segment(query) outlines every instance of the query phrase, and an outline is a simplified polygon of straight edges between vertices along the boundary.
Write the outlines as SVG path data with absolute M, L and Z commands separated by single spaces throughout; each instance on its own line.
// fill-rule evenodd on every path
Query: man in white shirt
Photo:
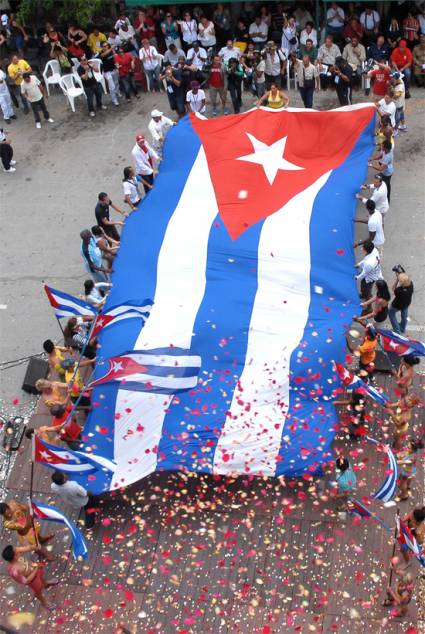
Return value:
M 300 45 L 305 46 L 306 44 L 307 39 L 311 39 L 315 48 L 317 45 L 317 32 L 312 22 L 308 22 L 303 30 L 301 31 L 300 36 Z
M 341 54 L 339 47 L 333 42 L 333 37 L 329 35 L 326 36 L 324 44 L 319 47 L 317 58 L 317 62 L 319 68 L 321 88 L 325 90 L 334 83 L 333 76 L 328 67 L 335 65 L 336 58 L 340 56 Z
M 198 70 L 202 70 L 207 60 L 207 53 L 204 48 L 200 47 L 199 42 L 194 42 L 193 47 L 188 50 L 187 55 L 187 63 L 190 65 L 194 65 Z
M 233 45 L 233 40 L 227 40 L 226 46 L 221 48 L 219 52 L 219 55 L 223 62 L 226 66 L 228 62 L 231 58 L 235 58 L 239 61 L 241 54 L 241 50 Z
M 343 57 L 353 69 L 357 82 L 359 82 L 361 78 L 362 70 L 362 65 L 366 58 L 366 52 L 365 48 L 359 41 L 357 37 L 353 36 L 351 40 L 344 48 L 342 55 Z
M 124 21 L 121 25 L 118 31 L 118 35 L 122 43 L 129 43 L 137 52 L 138 48 L 136 38 L 136 34 L 134 29 L 132 25 Z
M 249 27 L 249 35 L 252 41 L 254 42 L 256 50 L 262 50 L 266 44 L 268 33 L 268 25 L 264 22 L 262 20 L 260 16 L 256 16 L 254 21 Z
M 14 112 L 10 92 L 8 86 L 6 82 L 7 77 L 5 72 L 0 69 L 0 107 L 3 113 L 4 121 L 9 124 L 11 123 L 11 119 L 15 119 L 17 118 Z
M 168 48 L 164 55 L 164 65 L 170 63 L 173 67 L 176 66 L 180 57 L 186 58 L 185 54 L 183 50 L 178 48 L 175 43 L 171 43 Z
M 146 142 L 144 135 L 140 134 L 136 136 L 136 143 L 131 152 L 134 163 L 136 174 L 142 177 L 143 185 L 147 194 L 153 184 L 153 178 L 157 171 L 157 165 L 159 160 L 159 156 L 155 150 Z
M 94 498 L 81 486 L 77 482 L 68 479 L 67 475 L 59 471 L 54 471 L 51 477 L 52 482 L 51 487 L 51 491 L 65 506 L 69 506 L 73 509 L 79 511 L 84 508 L 85 524 L 85 528 L 92 528 L 95 520 L 94 505 Z
M 378 251 L 374 245 L 369 239 L 363 245 L 365 256 L 360 262 L 356 264 L 356 267 L 360 269 L 359 273 L 355 278 L 361 282 L 361 297 L 365 300 L 370 298 L 374 282 L 383 278 L 381 267 L 381 259 Z
M 166 135 L 168 131 L 174 124 L 172 120 L 165 116 L 163 114 L 161 111 L 155 109 L 151 113 L 152 118 L 148 126 L 148 129 L 151 135 L 152 139 L 152 144 L 155 149 L 158 153 L 161 153 L 164 140 Z
M 369 220 L 355 220 L 359 223 L 363 223 L 368 225 L 369 235 L 367 239 L 359 242 L 353 246 L 355 248 L 364 244 L 368 240 L 372 241 L 382 258 L 383 252 L 383 247 L 385 240 L 382 217 L 381 213 L 376 209 L 375 202 L 370 199 L 366 201 L 366 205 L 369 215 Z
M 389 115 L 391 120 L 391 125 L 395 128 L 396 122 L 395 118 L 396 110 L 396 106 L 393 100 L 393 95 L 387 93 L 377 104 L 378 111 L 381 117 L 385 115 Z
M 216 40 L 214 23 L 203 15 L 198 26 L 198 37 L 201 44 L 206 50 L 216 45 Z
M 404 111 L 405 105 L 405 85 L 401 77 L 401 73 L 397 72 L 392 74 L 392 80 L 389 81 L 392 86 L 393 92 L 393 100 L 396 107 L 395 119 L 396 127 L 395 135 L 397 135 L 399 130 L 406 131 L 407 127 L 405 123 L 405 115 Z
M 362 186 L 361 189 L 372 189 L 373 192 L 370 198 L 375 204 L 376 208 L 381 214 L 383 219 L 389 208 L 387 193 L 387 186 L 383 179 L 381 174 L 377 173 L 374 177 L 372 184 Z M 368 199 L 363 197 L 359 193 L 355 196 L 364 203 L 365 205 Z
M 275 42 L 269 41 L 265 50 L 265 71 L 267 90 L 271 84 L 274 83 L 279 87 L 281 87 L 282 79 L 286 66 L 287 56 L 280 50 L 278 50 Z
M 360 22 L 364 28 L 364 40 L 366 44 L 367 44 L 374 40 L 374 38 L 379 31 L 380 21 L 380 16 L 378 12 L 370 7 L 368 7 L 361 13 L 360 18 Z
M 191 90 L 187 92 L 186 97 L 186 108 L 188 113 L 193 112 L 198 112 L 204 114 L 206 110 L 205 103 L 206 102 L 205 93 L 201 88 L 200 90 L 200 84 L 196 81 L 192 81 L 190 84 Z
M 330 7 L 327 12 L 327 32 L 332 35 L 336 38 L 340 38 L 344 27 L 345 14 L 344 10 L 340 7 L 334 2 L 332 2 Z
M 139 57 L 142 63 L 146 75 L 149 80 L 149 86 L 150 90 L 154 89 L 158 91 L 160 90 L 159 78 L 160 70 L 160 59 L 156 48 L 150 44 L 148 39 L 144 38 L 142 41 L 142 46 L 139 51 Z
M 23 80 L 21 84 L 21 92 L 24 98 L 26 98 L 30 104 L 33 112 L 37 128 L 41 128 L 40 115 L 40 109 L 43 113 L 45 120 L 51 123 L 55 121 L 51 118 L 44 101 L 45 90 L 40 81 L 36 76 L 28 72 L 23 74 Z

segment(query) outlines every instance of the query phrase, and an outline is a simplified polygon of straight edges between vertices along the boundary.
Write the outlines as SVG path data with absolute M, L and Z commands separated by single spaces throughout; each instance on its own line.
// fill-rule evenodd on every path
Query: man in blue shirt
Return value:
M 109 274 L 112 269 L 107 269 L 103 266 L 101 250 L 97 247 L 95 239 L 90 231 L 88 229 L 81 231 L 80 236 L 82 241 L 80 251 L 86 270 L 92 277 L 95 282 L 109 282 Z
M 367 50 L 367 58 L 372 59 L 376 62 L 388 62 L 391 54 L 390 50 L 388 46 L 385 42 L 385 39 L 383 35 L 378 35 L 375 43 L 371 43 Z

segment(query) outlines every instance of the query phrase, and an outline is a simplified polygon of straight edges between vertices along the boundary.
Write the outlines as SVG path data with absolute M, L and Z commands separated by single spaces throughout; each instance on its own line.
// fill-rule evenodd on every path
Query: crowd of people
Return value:
M 404 98 L 410 98 L 409 86 L 413 78 L 418 86 L 425 86 L 425 18 L 423 12 L 408 12 L 399 20 L 390 13 L 385 18 L 369 6 L 359 12 L 352 3 L 345 9 L 335 3 L 331 4 L 320 25 L 315 23 L 309 10 L 300 6 L 289 12 L 278 2 L 271 8 L 247 4 L 236 19 L 227 6 L 218 4 L 216 9 L 194 7 L 193 12 L 152 8 L 138 10 L 133 16 L 123 13 L 105 28 L 94 25 L 85 30 L 75 23 L 61 30 L 49 22 L 36 35 L 20 23 L 13 14 L 2 13 L 0 35 L 0 103 L 5 123 L 10 124 L 17 116 L 15 111 L 20 103 L 25 114 L 32 108 L 37 128 L 41 127 L 40 110 L 47 122 L 53 122 L 45 103 L 46 92 L 40 80 L 43 65 L 54 60 L 57 66 L 53 70 L 59 74 L 72 75 L 84 91 L 89 116 L 94 117 L 99 110 L 105 110 L 104 91 L 108 90 L 113 106 L 119 106 L 121 100 L 139 99 L 141 89 L 166 91 L 170 107 L 180 117 L 192 110 L 206 115 L 206 93 L 208 89 L 213 116 L 218 115 L 217 102 L 221 114 L 228 114 L 228 94 L 235 114 L 241 110 L 243 91 L 255 97 L 257 104 L 277 108 L 287 107 L 289 100 L 283 89 L 291 76 L 298 87 L 305 107 L 312 108 L 315 91 L 335 89 L 340 105 L 351 103 L 353 91 L 362 85 L 367 95 L 372 87 L 374 97 L 381 101 L 389 88 L 400 115 Z M 404 96 L 389 85 L 395 75 L 404 86 Z M 26 58 L 31 51 L 35 62 Z M 2 166 L 9 172 L 8 160 Z
M 215 116 L 228 114 L 228 93 L 235 113 L 240 112 L 244 90 L 253 96 L 256 104 L 278 109 L 288 107 L 289 97 L 283 89 L 288 73 L 295 76 L 304 106 L 311 109 L 315 91 L 334 89 L 342 106 L 351 102 L 352 90 L 361 88 L 374 94 L 378 116 L 376 148 L 368 164 L 375 174 L 358 195 L 360 214 L 357 222 L 367 224 L 367 234 L 353 246 L 364 252 L 357 266 L 363 312 L 356 320 L 365 329 L 360 345 L 348 344 L 359 360 L 359 373 L 366 382 L 374 382 L 377 337 L 374 326 L 389 320 L 393 331 L 404 334 L 408 325 L 408 313 L 414 294 L 413 282 L 401 265 L 395 265 L 391 291 L 381 272 L 385 240 L 384 219 L 390 208 L 396 137 L 407 129 L 404 107 L 412 77 L 418 86 L 425 86 L 425 16 L 410 13 L 400 22 L 390 16 L 385 19 L 374 9 L 366 8 L 359 14 L 332 3 L 326 13 L 322 41 L 309 10 L 299 7 L 287 14 L 278 2 L 271 12 L 263 5 L 258 13 L 246 11 L 235 21 L 224 4 L 209 12 L 207 8 L 179 15 L 173 10 L 161 11 L 152 7 L 137 12 L 133 20 L 123 13 L 105 32 L 94 26 L 89 33 L 72 23 L 65 33 L 48 24 L 40 39 L 45 54 L 58 61 L 62 73 L 76 72 L 84 88 L 90 117 L 106 107 L 101 80 L 103 76 L 114 107 L 123 99 L 139 98 L 143 79 L 150 90 L 165 90 L 171 108 L 179 118 L 189 111 Z M 102 309 L 111 285 L 111 275 L 120 244 L 120 228 L 154 186 L 166 135 L 175 122 L 155 108 L 148 126 L 149 138 L 137 133 L 131 155 L 132 164 L 124 167 L 122 182 L 125 209 L 114 203 L 106 192 L 100 192 L 94 205 L 93 226 L 80 232 L 82 261 L 87 274 L 81 294 L 97 311 Z M 37 381 L 37 388 L 52 417 L 49 425 L 26 431 L 28 436 L 35 434 L 54 444 L 63 443 L 73 450 L 81 447 L 85 418 L 91 406 L 86 373 L 91 371 L 96 359 L 96 339 L 90 336 L 91 317 L 71 317 L 64 328 L 64 346 L 47 339 L 43 344 L 50 368 L 50 378 Z M 47 122 L 54 123 L 46 106 L 44 86 L 24 55 L 28 33 L 12 16 L 2 14 L 0 40 L 3 69 L 0 73 L 0 103 L 6 123 L 10 123 L 20 102 L 24 112 L 33 111 L 37 128 L 41 127 L 40 110 Z M 0 504 L 4 527 L 17 535 L 19 546 L 7 545 L 2 554 L 12 579 L 28 587 L 46 608 L 51 607 L 43 591 L 58 582 L 44 579 L 44 565 L 52 557 L 46 547 L 54 536 L 42 534 L 25 505 L 11 499 Z M 414 410 L 421 403 L 414 390 L 414 369 L 420 360 L 411 355 L 404 357 L 394 376 L 396 399 L 386 405 L 386 415 L 392 424 L 393 445 L 400 467 L 399 502 L 409 501 L 418 455 L 424 444 L 412 420 Z M 52 473 L 51 492 L 58 504 L 84 513 L 85 529 L 93 528 L 100 503 L 88 491 L 58 470 Z M 368 434 L 370 420 L 365 397 L 355 390 L 342 402 L 341 428 L 353 442 Z M 355 467 L 343 454 L 336 461 L 337 498 L 343 510 L 357 485 Z M 388 589 L 387 605 L 398 605 L 400 616 L 404 616 L 413 591 L 413 577 L 403 569 L 395 569 L 396 586 Z M 404 518 L 421 544 L 425 535 L 425 509 L 417 507 Z M 0 136 L 1 158 L 5 172 L 15 171 L 12 149 L 3 130 Z M 35 564 L 24 557 L 33 551 L 41 560 Z M 92 59 L 103 61 L 100 68 L 93 65 Z M 403 550 L 405 562 L 411 561 Z

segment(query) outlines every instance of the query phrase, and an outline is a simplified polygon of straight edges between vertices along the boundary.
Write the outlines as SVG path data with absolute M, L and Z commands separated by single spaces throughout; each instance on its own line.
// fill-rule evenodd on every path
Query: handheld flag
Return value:
M 375 328 L 378 335 L 380 344 L 385 352 L 393 353 L 399 356 L 414 355 L 425 356 L 425 343 L 419 341 L 405 336 L 389 330 Z
M 417 558 L 421 565 L 425 567 L 425 558 L 422 552 L 421 547 L 412 533 L 408 525 L 401 519 L 397 517 L 398 527 L 398 542 L 400 546 L 404 546 L 408 548 L 413 554 Z
M 201 360 L 199 356 L 190 353 L 190 351 L 178 348 L 170 348 L 166 349 L 159 349 L 128 352 L 109 359 L 109 368 L 107 373 L 91 383 L 91 387 L 106 383 L 117 382 L 121 383 L 123 388 L 130 388 L 137 391 L 145 391 L 170 394 L 191 389 L 195 387 L 197 383 Z
M 60 511 L 56 507 L 44 504 L 40 502 L 30 501 L 30 510 L 35 518 L 39 520 L 51 521 L 64 524 L 69 530 L 72 541 L 72 553 L 75 558 L 81 557 L 86 559 L 88 555 L 88 549 L 83 535 L 73 522 L 72 522 Z
M 363 394 L 367 395 L 380 404 L 385 405 L 390 400 L 387 395 L 364 381 L 358 376 L 349 371 L 349 370 L 340 364 L 335 363 L 335 368 L 344 385 L 351 390 L 356 390 Z
M 381 518 L 370 511 L 361 503 L 357 499 L 350 498 L 347 502 L 347 508 L 349 513 L 356 515 L 361 518 L 369 518 L 373 519 L 383 526 L 387 530 L 391 533 L 391 529 Z
M 93 306 L 73 296 L 45 285 L 44 289 L 51 305 L 55 310 L 55 316 L 59 319 L 63 317 L 84 316 L 94 317 L 97 313 Z
M 397 487 L 398 471 L 398 466 L 397 461 L 391 448 L 387 444 L 382 444 L 370 437 L 365 437 L 368 441 L 376 445 L 380 445 L 386 453 L 388 460 L 387 474 L 384 482 L 372 496 L 372 498 L 381 500 L 386 503 L 390 501 L 394 495 Z
M 96 318 L 95 324 L 93 325 L 92 336 L 96 336 L 101 330 L 109 326 L 117 323 L 123 320 L 137 318 L 146 321 L 150 313 L 152 306 L 152 300 L 145 300 L 141 302 L 129 301 L 114 307 L 110 308 L 106 311 L 99 314 Z
M 43 440 L 36 434 L 33 435 L 33 461 L 53 469 L 69 473 L 79 474 L 86 473 L 91 473 L 98 470 L 105 470 L 113 473 L 116 467 L 115 463 L 105 457 L 78 451 L 74 451 L 50 444 Z

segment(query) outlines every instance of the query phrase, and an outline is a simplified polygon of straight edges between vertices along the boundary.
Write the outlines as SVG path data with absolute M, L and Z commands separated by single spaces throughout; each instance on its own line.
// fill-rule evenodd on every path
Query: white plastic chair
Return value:
M 149 93 L 151 89 L 150 83 L 150 79 L 145 70 L 144 73 L 146 78 L 146 82 L 147 90 Z M 157 55 L 159 62 L 160 73 L 162 68 L 164 57 L 164 55 L 163 55 L 159 53 Z M 165 80 L 163 80 L 164 89 L 166 90 L 167 88 Z
M 64 94 L 67 98 L 70 104 L 72 111 L 75 112 L 75 99 L 80 96 L 85 96 L 85 92 L 82 83 L 81 78 L 73 73 L 62 76 L 59 84 Z
M 104 93 L 107 94 L 106 81 L 102 71 L 103 62 L 98 58 L 91 58 L 89 61 L 93 71 L 93 73 L 96 79 L 102 86 Z
M 74 57 L 71 58 L 72 66 L 72 72 L 74 75 L 78 75 L 78 67 L 80 66 L 80 62 L 78 58 Z
M 49 86 L 52 85 L 59 85 L 61 77 L 59 61 L 55 60 L 51 60 L 47 62 L 43 72 L 43 77 L 46 87 L 47 93 L 50 97 L 50 93 Z

